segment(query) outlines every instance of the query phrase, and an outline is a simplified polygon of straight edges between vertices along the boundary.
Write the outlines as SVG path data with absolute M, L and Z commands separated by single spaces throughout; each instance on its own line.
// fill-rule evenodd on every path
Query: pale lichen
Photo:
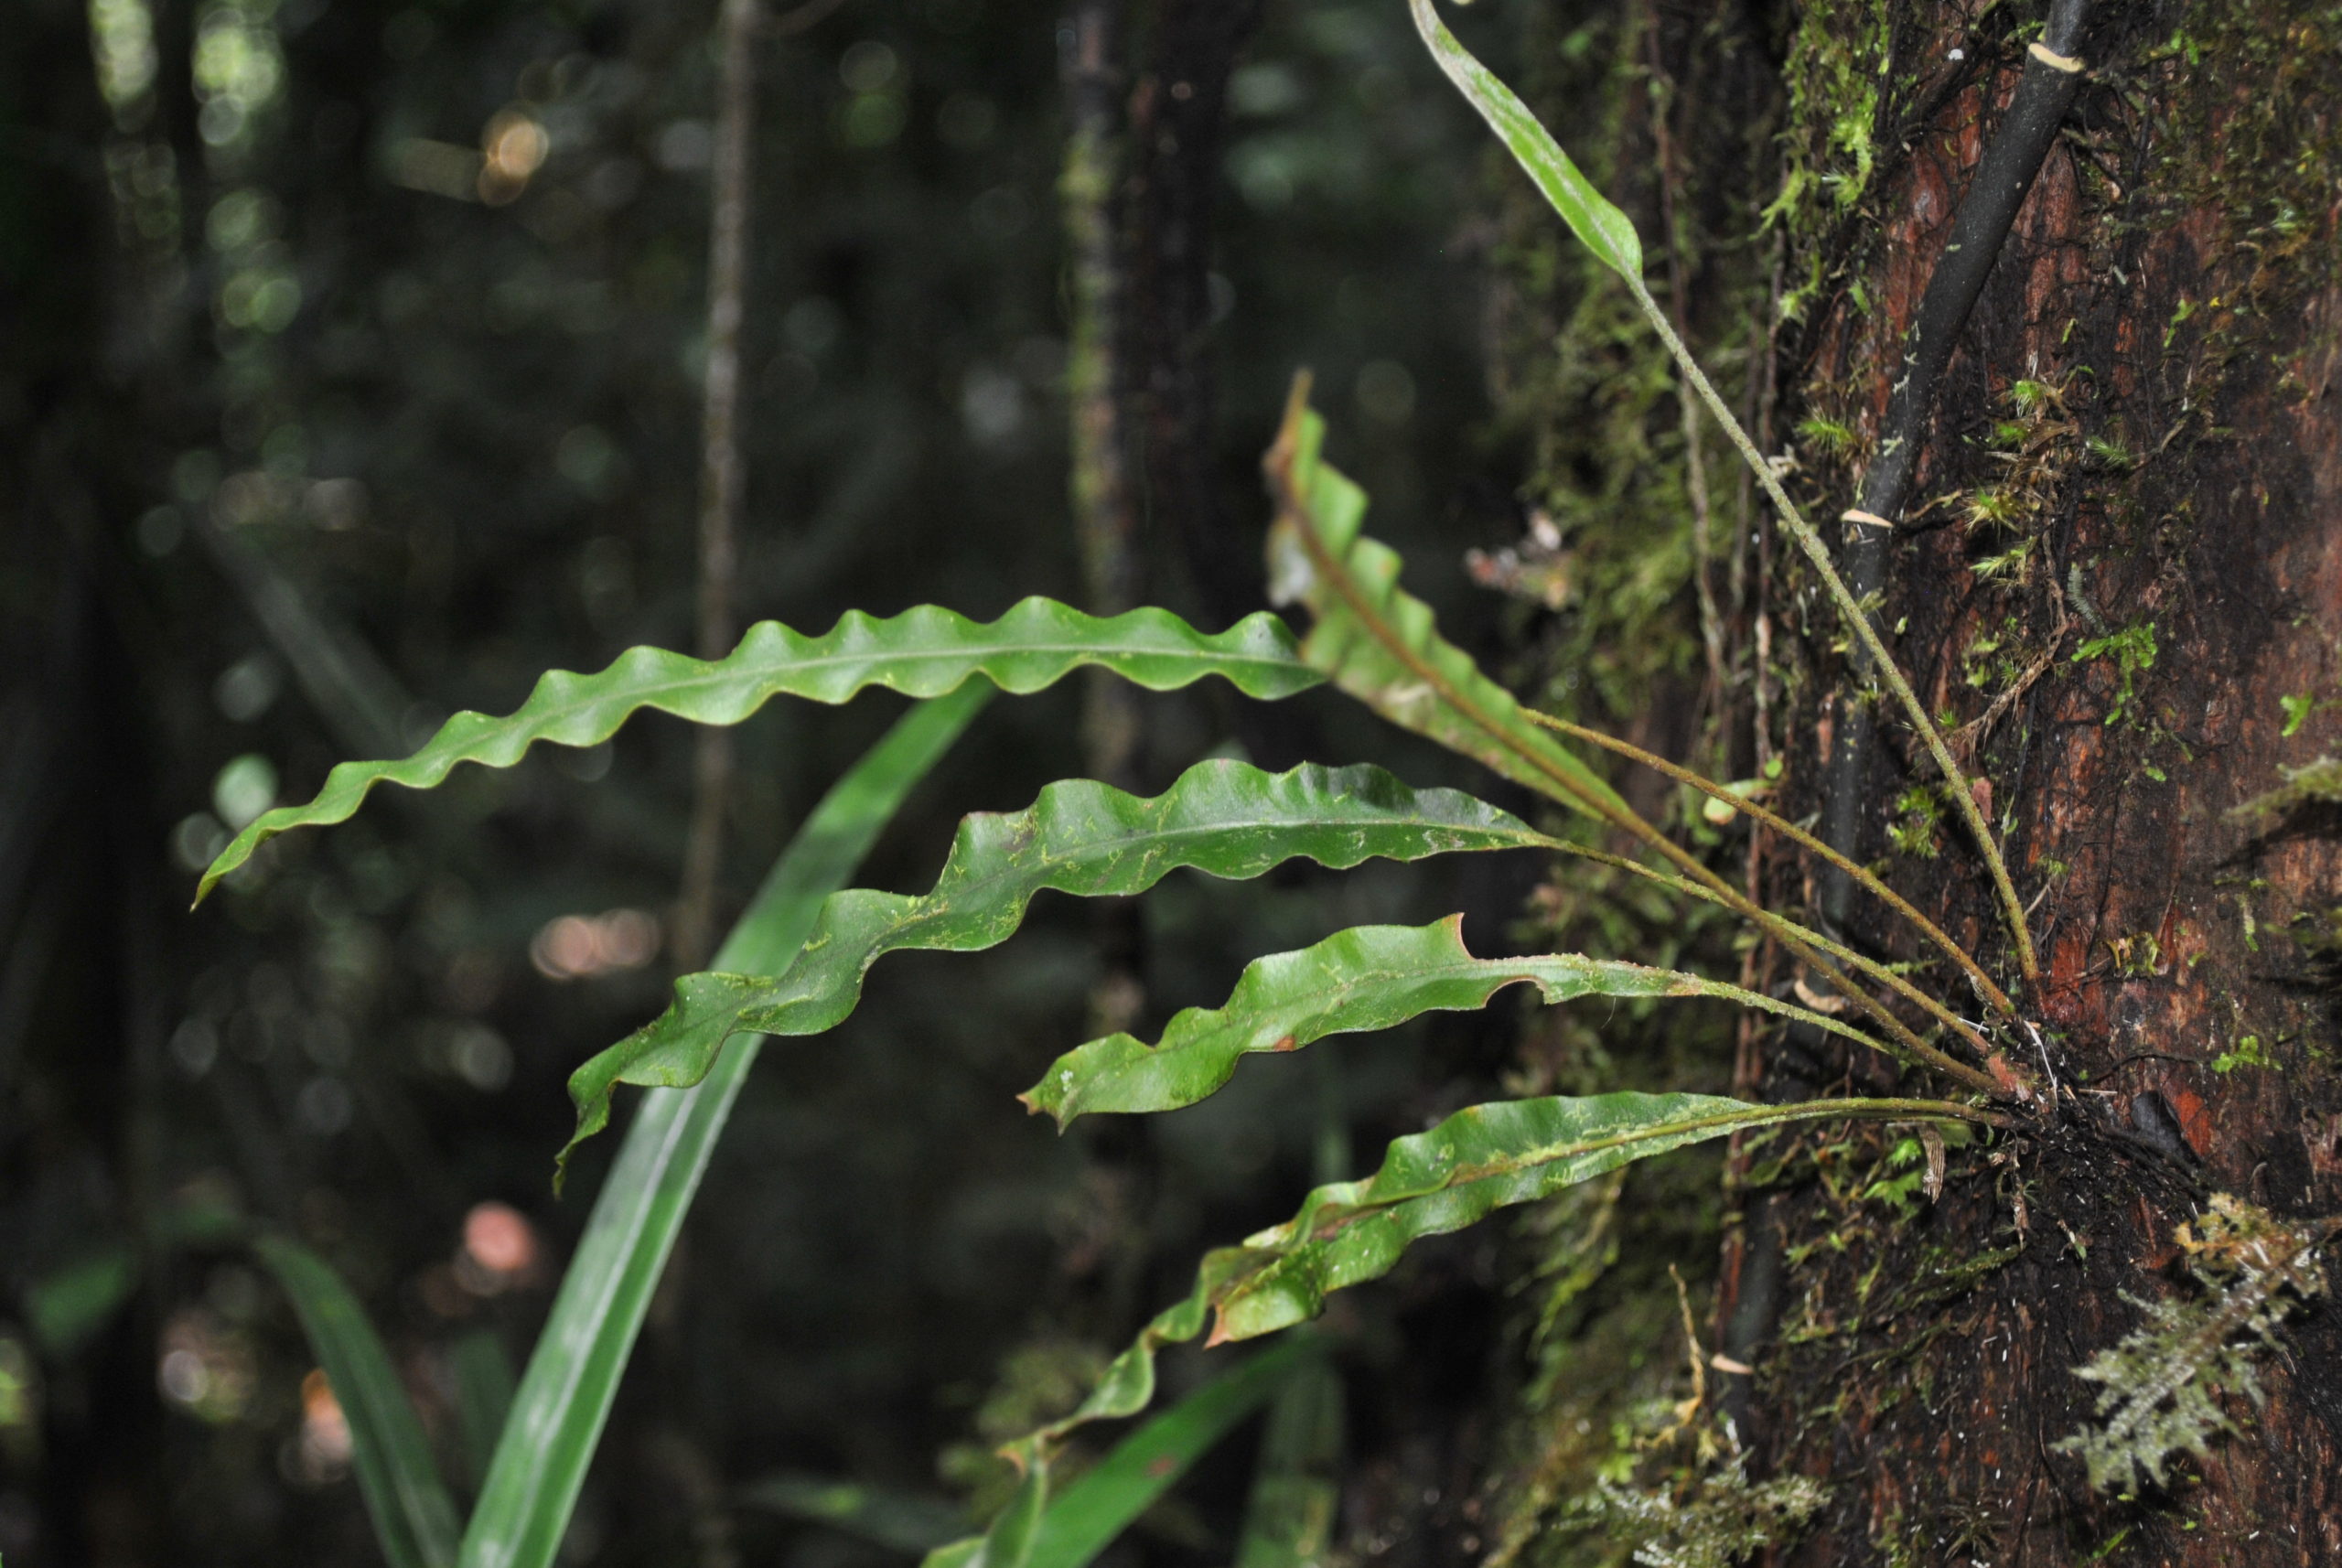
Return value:
M 2261 1355 L 2275 1348 L 2274 1329 L 2295 1305 L 2324 1293 L 2325 1281 L 2311 1253 L 2337 1229 L 2337 1221 L 2304 1226 L 2287 1223 L 2229 1194 L 2216 1194 L 2207 1213 L 2175 1237 L 2204 1294 L 2135 1303 L 2146 1313 L 2146 1323 L 2076 1370 L 2076 1376 L 2100 1385 L 2096 1423 L 2054 1445 L 2057 1451 L 2080 1454 L 2092 1488 L 2105 1493 L 2165 1480 L 2175 1455 L 2206 1455 L 2212 1436 L 2233 1426 L 2218 1402 L 2221 1393 L 2242 1393 L 2258 1405 L 2265 1400 L 2256 1366 Z

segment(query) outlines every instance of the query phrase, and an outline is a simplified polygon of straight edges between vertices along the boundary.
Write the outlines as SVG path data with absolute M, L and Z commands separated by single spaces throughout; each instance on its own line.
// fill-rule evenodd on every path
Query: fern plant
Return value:
M 477 1506 L 462 1529 L 392 1389 L 372 1375 L 351 1407 L 360 1479 L 393 1563 L 538 1568 L 553 1560 L 655 1282 L 734 1097 L 763 1038 L 821 1035 L 850 1015 L 876 961 L 892 950 L 981 950 L 1011 937 L 1036 893 L 1135 896 L 1179 867 L 1241 880 L 1298 858 L 1336 868 L 1473 852 L 1589 855 L 1733 913 L 1795 956 L 1831 1001 L 1793 1004 L 1688 972 L 1564 953 L 1484 959 L 1466 948 L 1457 917 L 1422 927 L 1362 927 L 1251 965 L 1223 1006 L 1180 1013 L 1154 1044 L 1117 1033 L 1064 1052 L 1022 1098 L 1062 1125 L 1085 1113 L 1168 1112 L 1212 1094 L 1252 1052 L 1287 1051 L 1441 1010 L 1477 1009 L 1518 984 L 1553 1004 L 1579 996 L 1720 998 L 1840 1036 L 1936 1077 L 1952 1098 L 1835 1098 L 1777 1106 L 1692 1093 L 1620 1092 L 1477 1104 L 1389 1146 L 1371 1174 L 1312 1189 L 1287 1220 L 1203 1258 L 1188 1294 L 1154 1316 L 1076 1411 L 1009 1445 L 1023 1482 L 985 1533 L 937 1549 L 932 1568 L 1080 1568 L 1193 1454 L 1306 1361 L 1297 1355 L 1241 1366 L 1138 1434 L 1063 1498 L 1050 1497 L 1050 1458 L 1075 1427 L 1145 1409 L 1164 1345 L 1244 1340 L 1305 1323 L 1337 1292 L 1386 1274 L 1412 1244 L 1636 1161 L 1742 1131 L 1823 1119 L 2004 1124 L 2033 1091 L 1998 1048 L 2016 1005 L 1981 963 L 1866 871 L 1743 795 L 1603 735 L 1526 709 L 1437 630 L 1428 607 L 1401 588 L 1399 556 L 1363 532 L 1367 496 L 1329 463 L 1304 375 L 1267 456 L 1269 598 L 1307 615 L 1305 639 L 1267 612 L 1211 634 L 1152 607 L 1102 619 L 1037 598 L 985 625 L 930 606 L 882 620 L 852 612 L 819 637 L 765 623 L 714 662 L 638 648 L 596 674 L 550 673 L 510 715 L 458 714 L 407 759 L 340 765 L 312 800 L 254 820 L 205 873 L 199 897 L 281 832 L 346 820 L 379 783 L 428 789 L 461 763 L 512 767 L 535 742 L 593 746 L 645 708 L 728 725 L 780 695 L 837 704 L 875 685 L 927 699 L 820 805 L 708 972 L 682 978 L 663 1015 L 575 1072 L 575 1144 L 606 1127 L 618 1084 L 650 1090 L 639 1105 L 498 1441 Z M 1050 785 L 1026 811 L 966 818 L 932 890 L 912 897 L 843 886 L 894 805 L 995 692 L 1033 693 L 1084 668 L 1164 691 L 1213 676 L 1263 702 L 1328 682 L 1397 725 L 1436 741 L 1624 841 L 1634 858 L 1585 847 L 1454 789 L 1415 789 L 1378 767 L 1305 765 L 1277 775 L 1230 759 L 1200 762 L 1153 800 L 1080 779 Z M 1715 393 L 1644 286 L 1637 234 L 1506 88 L 1463 49 L 1423 0 L 1409 0 L 1429 50 L 1584 242 L 1617 273 L 1745 458 L 1936 765 L 2003 908 L 2019 972 L 2036 972 L 2022 908 L 1972 790 L 1822 543 Z M 1630 806 L 1571 742 L 1651 767 L 1824 858 L 1882 899 L 1960 971 L 1992 1020 L 1982 1025 L 1907 977 L 1750 897 Z M 279 1240 L 269 1256 L 335 1366 L 359 1378 L 384 1365 L 371 1331 L 307 1258 Z

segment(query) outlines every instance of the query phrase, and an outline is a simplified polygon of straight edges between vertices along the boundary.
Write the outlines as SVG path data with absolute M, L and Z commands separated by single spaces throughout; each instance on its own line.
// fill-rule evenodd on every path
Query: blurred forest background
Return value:
M 287 1303 L 233 1239 L 242 1220 L 287 1228 L 328 1256 L 369 1303 L 457 1476 L 483 1457 L 473 1412 L 523 1359 L 612 1144 L 589 1149 L 564 1202 L 548 1189 L 569 1069 L 661 1004 L 694 785 L 691 733 L 662 719 L 421 799 L 394 790 L 189 916 L 193 875 L 234 829 L 349 757 L 401 754 L 455 708 L 508 711 L 545 667 L 596 669 L 630 644 L 693 648 L 711 193 L 722 46 L 713 7 L 639 0 L 13 0 L 0 29 L 0 1546 L 10 1565 L 372 1561 L 342 1428 Z M 1361 920 L 1467 912 L 1487 944 L 1527 916 L 1534 867 L 1283 873 L 1265 891 L 1180 879 L 1129 922 L 1053 902 L 1000 954 L 894 960 L 844 1031 L 762 1065 L 661 1290 L 568 1546 L 576 1562 L 879 1563 L 900 1556 L 754 1501 L 761 1479 L 827 1476 L 981 1508 L 1004 1484 L 988 1445 L 1062 1404 L 1211 1245 L 1276 1216 L 1307 1180 L 1504 1083 L 1552 1084 L 1552 1064 L 1524 1066 L 1504 1017 L 1435 1021 L 1322 1070 L 1278 1060 L 1184 1117 L 1056 1137 L 1011 1097 L 1102 1007 L 1151 1020 L 1221 995 L 1244 961 Z M 1106 90 L 1160 113 L 1109 198 L 1130 317 L 1119 338 L 1135 531 L 1120 588 L 1215 627 L 1260 606 L 1257 461 L 1294 369 L 1314 366 L 1338 446 L 1456 637 L 1504 663 L 1560 588 L 1513 557 L 1534 440 L 1497 416 L 1522 295 L 1557 288 L 1550 249 L 1504 260 L 1523 216 L 1483 135 L 1387 0 L 1161 5 L 1125 13 Z M 747 479 L 734 610 L 818 631 L 843 611 L 939 603 L 986 618 L 1031 592 L 1093 602 L 1068 499 L 1072 278 L 1059 182 L 1080 93 L 1074 21 L 1047 0 L 851 0 L 758 39 L 737 445 Z M 1473 1557 L 1488 1394 L 1522 1361 L 1498 1235 L 1427 1250 L 1353 1325 L 1353 1481 L 1344 1532 L 1398 1561 Z M 993 708 L 883 841 L 865 884 L 924 888 L 962 811 L 1021 808 L 1045 781 L 1090 770 L 1078 685 Z M 1418 784 L 1464 780 L 1461 766 L 1314 698 L 1250 717 L 1206 690 L 1142 700 L 1122 780 L 1152 791 L 1202 755 L 1391 762 Z M 714 908 L 728 918 L 818 793 L 902 707 L 882 693 L 842 710 L 778 704 L 740 731 Z M 1247 1473 L 1237 1451 L 1121 1550 L 1175 1563 L 1223 1558 Z M 1617 570 L 1622 617 L 1680 617 L 1686 561 L 1673 518 Z M 1617 40 L 1512 4 L 1471 30 L 1503 69 L 1530 34 L 1558 61 Z M 1637 693 L 1693 657 L 1680 630 L 1604 666 Z M 1634 426 L 1662 392 L 1648 377 L 1609 417 Z

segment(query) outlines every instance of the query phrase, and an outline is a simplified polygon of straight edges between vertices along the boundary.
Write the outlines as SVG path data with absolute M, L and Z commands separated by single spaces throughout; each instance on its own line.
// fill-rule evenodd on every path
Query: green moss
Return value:
M 2212 1064 L 2214 1072 L 2225 1075 L 2245 1066 L 2275 1070 L 2280 1065 L 2269 1055 L 2260 1036 L 2248 1034 L 2238 1038 L 2231 1047 L 2216 1058 Z
M 1866 192 L 1877 158 L 1876 135 L 1881 93 L 1890 70 L 1888 10 L 1883 0 L 1824 0 L 1801 9 L 1782 72 L 1788 97 L 1788 124 L 1782 138 L 1783 176 L 1780 188 L 1763 213 L 1766 223 L 1783 229 L 1799 261 L 1794 284 L 1783 294 L 1783 318 L 1796 320 L 1823 287 L 1821 238 Z
M 2116 664 L 2118 686 L 2102 723 L 2110 727 L 2129 717 L 2135 725 L 2138 716 L 2133 705 L 2137 675 L 2154 667 L 2158 654 L 2155 624 L 2143 621 L 2083 641 L 2071 656 L 2072 662 L 2080 663 L 2100 659 L 2111 659 Z
M 2333 1221 L 2309 1227 L 2292 1225 L 2229 1194 L 2218 1193 L 2199 1219 L 2178 1228 L 2176 1238 L 2200 1294 L 2148 1301 L 2130 1297 L 2144 1315 L 2143 1326 L 2078 1369 L 2075 1375 L 2100 1387 L 2096 1422 L 2052 1447 L 2082 1455 L 2092 1488 L 2107 1493 L 2165 1481 L 2176 1455 L 2185 1452 L 2205 1458 L 2213 1436 L 2234 1428 L 2218 1396 L 2242 1392 L 2257 1406 L 2264 1400 L 2258 1375 L 2261 1362 L 2278 1348 L 2274 1329 L 2296 1305 L 2324 1293 L 2326 1283 L 2312 1253 L 2335 1232 Z
M 2331 285 L 2342 274 L 2334 242 L 2334 215 L 2342 193 L 2342 117 L 2334 113 L 2330 86 L 2342 61 L 2342 5 L 2331 0 L 2250 0 L 2245 4 L 2191 9 L 2185 27 L 2143 61 L 2146 73 L 2162 79 L 2154 98 L 2165 106 L 2155 184 L 2175 205 L 2212 214 L 2218 228 L 2209 252 L 2237 262 L 2241 289 L 2212 295 L 2206 306 L 2264 308 Z

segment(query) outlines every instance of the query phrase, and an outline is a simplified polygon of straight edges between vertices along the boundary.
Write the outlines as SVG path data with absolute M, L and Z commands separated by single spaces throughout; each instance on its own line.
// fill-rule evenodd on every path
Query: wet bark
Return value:
M 1922 524 L 1890 544 L 1885 618 L 1921 698 L 1961 725 L 2032 917 L 2046 981 L 2021 1006 L 2044 1035 L 2023 1066 L 2067 1087 L 2059 1111 L 2025 1134 L 1954 1157 L 1942 1201 L 1896 1221 L 1821 1179 L 1785 1185 L 1746 1203 L 1720 1308 L 1756 1375 L 1735 1392 L 1762 1471 L 1811 1475 L 1830 1488 L 1826 1513 L 1780 1563 L 2301 1563 L 2342 1561 L 2342 1315 L 2328 1302 L 2294 1313 L 2263 1365 L 2264 1408 L 2225 1391 L 2235 1431 L 2133 1498 L 2094 1494 L 2063 1440 L 2090 1420 L 2096 1390 L 2073 1369 L 2140 1323 L 2139 1300 L 2187 1294 L 2175 1233 L 2217 1191 L 2294 1220 L 2342 1214 L 2342 1090 L 2332 973 L 2304 938 L 2342 897 L 2342 842 L 2330 807 L 2240 821 L 2231 810 L 2342 742 L 2330 709 L 2342 624 L 2342 411 L 2337 408 L 2333 17 L 2313 5 L 2218 3 L 2111 14 L 2083 49 L 2091 70 L 1954 357 L 1904 518 Z M 2024 40 L 1952 5 L 1896 6 L 1880 141 L 1908 145 L 1830 258 L 1830 288 L 1781 349 L 1787 416 L 1821 415 L 1874 440 L 1892 393 L 1894 361 L 1979 155 L 2024 63 Z M 1892 734 L 1861 782 L 1865 850 L 1957 938 L 2012 971 L 1982 873 L 1950 825 L 1927 832 L 1919 748 Z M 1833 729 L 1848 721 L 1841 677 L 1817 616 L 1802 654 L 1810 681 L 1789 792 L 1812 810 Z M 1766 1056 L 1760 1083 L 1774 1097 L 1868 1078 L 1870 1066 L 1779 1048 Z M 1820 460 L 1803 474 L 1816 511 L 1837 515 L 1853 467 Z M 2259 40 L 2281 40 L 2301 68 L 2262 72 Z M 1803 872 L 1776 864 L 1777 896 L 1810 897 Z M 1882 915 L 1856 910 L 1853 929 L 1886 931 Z M 2315 216 L 2275 216 L 2306 192 Z

